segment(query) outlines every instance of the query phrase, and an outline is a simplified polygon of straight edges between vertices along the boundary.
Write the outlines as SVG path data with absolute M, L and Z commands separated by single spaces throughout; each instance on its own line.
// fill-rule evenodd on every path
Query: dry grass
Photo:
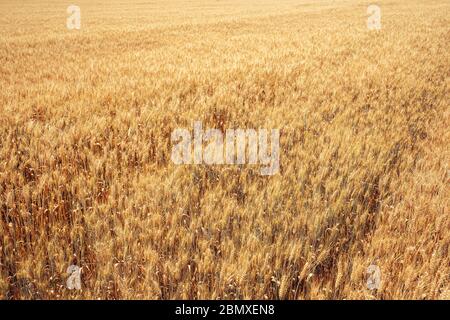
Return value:
M 382 9 L 382 31 L 369 33 L 366 26 L 368 1 L 221 0 L 167 1 L 77 1 L 82 11 L 82 30 L 69 32 L 65 27 L 67 5 L 57 1 L 1 1 L 0 6 L 0 238 L 0 299 L 68 298 L 205 299 L 349 299 L 450 299 L 449 141 L 450 5 L 446 0 L 377 1 Z M 176 166 L 170 161 L 172 129 L 191 126 L 195 119 L 212 128 L 280 128 L 281 167 L 279 175 L 263 177 L 255 166 Z M 66 269 L 72 263 L 83 267 L 81 292 L 65 289 Z M 382 270 L 381 288 L 375 292 L 366 289 L 366 267 L 375 262 Z

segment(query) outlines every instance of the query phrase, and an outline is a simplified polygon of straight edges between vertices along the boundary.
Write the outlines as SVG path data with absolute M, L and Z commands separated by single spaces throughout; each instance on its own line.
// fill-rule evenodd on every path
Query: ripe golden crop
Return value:
M 449 167 L 450 3 L 444 0 L 377 1 L 382 13 L 382 30 L 367 30 L 367 1 L 250 0 L 136 1 L 76 1 L 81 11 L 80 30 L 66 28 L 67 7 L 44 0 L 23 2 L 4 0 L 0 4 L 0 288 L 0 298 L 7 299 L 176 299 L 450 299 Z M 279 169 L 275 175 L 261 176 L 259 166 L 246 163 L 237 165 L 178 165 L 171 161 L 173 130 L 192 127 L 199 120 L 207 129 L 279 129 Z M 68 290 L 66 273 L 70 265 L 81 267 L 81 290 Z M 377 265 L 382 279 L 375 291 L 368 284 L 367 267 Z

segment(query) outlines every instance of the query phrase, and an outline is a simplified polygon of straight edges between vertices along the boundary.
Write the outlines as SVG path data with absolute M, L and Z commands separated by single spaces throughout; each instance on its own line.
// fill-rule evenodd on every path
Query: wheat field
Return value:
M 81 10 L 81 30 L 69 30 L 66 25 L 68 3 L 54 0 L 0 1 L 0 299 L 450 299 L 450 150 L 450 40 L 450 2 L 445 0 L 377 0 L 382 13 L 382 30 L 370 31 L 367 26 L 369 1 L 351 0 L 231 0 L 75 1 Z M 280 170 L 273 176 L 261 176 L 256 165 L 175 165 L 171 160 L 171 132 L 177 128 L 191 128 L 195 120 L 210 128 L 278 128 L 280 132 Z M 69 265 L 81 267 L 81 290 L 69 290 L 66 285 Z M 367 287 L 367 267 L 378 265 L 382 279 L 376 291 Z

